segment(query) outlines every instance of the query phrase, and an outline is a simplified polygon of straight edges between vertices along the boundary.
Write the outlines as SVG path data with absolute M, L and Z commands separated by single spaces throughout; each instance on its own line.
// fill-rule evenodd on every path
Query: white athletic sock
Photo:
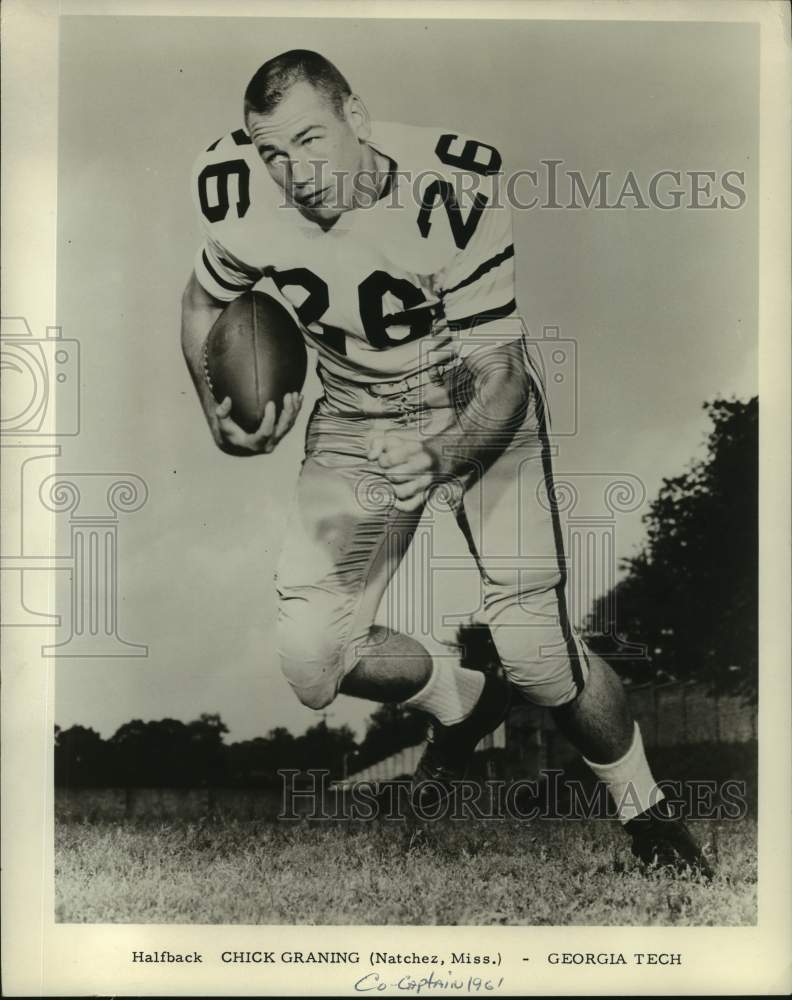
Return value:
M 606 783 L 610 794 L 617 806 L 617 813 L 621 823 L 625 824 L 664 798 L 662 790 L 658 788 L 650 769 L 646 758 L 639 726 L 636 721 L 634 728 L 634 735 L 631 747 L 621 759 L 609 764 L 598 764 L 583 758 L 596 777 Z
M 432 671 L 425 686 L 402 704 L 426 711 L 444 725 L 452 725 L 462 721 L 469 716 L 479 699 L 485 683 L 485 677 L 483 673 L 455 665 L 444 659 L 435 659 L 433 663 Z

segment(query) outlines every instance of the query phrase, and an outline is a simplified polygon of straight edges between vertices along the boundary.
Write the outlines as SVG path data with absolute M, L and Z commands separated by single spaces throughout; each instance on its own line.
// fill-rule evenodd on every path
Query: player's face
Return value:
M 364 142 L 370 133 L 368 113 L 356 96 L 348 98 L 341 118 L 320 91 L 301 81 L 292 87 L 271 114 L 249 113 L 247 123 L 251 138 L 271 177 L 283 191 L 289 203 L 295 205 L 305 216 L 319 220 L 331 219 L 356 206 L 355 190 L 361 171 L 365 168 L 368 149 Z

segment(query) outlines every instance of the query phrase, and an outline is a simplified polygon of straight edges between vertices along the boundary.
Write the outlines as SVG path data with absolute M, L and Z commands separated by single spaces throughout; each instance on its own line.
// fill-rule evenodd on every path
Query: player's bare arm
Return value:
M 393 486 L 396 497 L 395 507 L 406 512 L 419 509 L 426 500 L 426 492 L 435 484 L 454 477 L 464 483 L 473 468 L 490 463 L 508 441 L 510 432 L 525 413 L 530 388 L 521 343 L 512 342 L 496 349 L 478 350 L 467 357 L 464 363 L 469 384 L 468 401 L 457 412 L 456 422 L 441 434 L 429 437 L 414 433 L 394 432 L 373 439 L 368 460 L 376 461 Z
M 230 416 L 232 401 L 228 396 L 217 404 L 203 375 L 203 348 L 207 335 L 226 304 L 214 298 L 202 287 L 193 272 L 186 286 L 182 298 L 181 342 L 184 356 L 215 443 L 227 454 L 243 457 L 271 453 L 295 422 L 302 403 L 302 395 L 298 393 L 286 393 L 280 415 L 276 417 L 276 404 L 273 400 L 267 403 L 261 423 L 255 433 L 247 433 Z

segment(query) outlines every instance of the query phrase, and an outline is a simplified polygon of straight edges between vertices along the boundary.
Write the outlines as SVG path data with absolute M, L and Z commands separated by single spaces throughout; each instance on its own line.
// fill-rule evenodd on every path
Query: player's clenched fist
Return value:
M 266 404 L 262 421 L 257 430 L 249 434 L 239 426 L 230 416 L 232 403 L 228 396 L 208 414 L 210 426 L 217 445 L 226 453 L 242 457 L 270 453 L 293 426 L 300 411 L 303 399 L 302 394 L 294 392 L 284 396 L 282 409 L 277 419 L 275 403 L 271 401 Z
M 427 490 L 436 482 L 440 469 L 439 459 L 427 440 L 416 435 L 392 431 L 375 437 L 371 443 L 368 455 L 369 461 L 375 462 L 392 484 L 396 498 L 395 505 L 396 509 L 407 512 L 415 511 L 424 505 Z

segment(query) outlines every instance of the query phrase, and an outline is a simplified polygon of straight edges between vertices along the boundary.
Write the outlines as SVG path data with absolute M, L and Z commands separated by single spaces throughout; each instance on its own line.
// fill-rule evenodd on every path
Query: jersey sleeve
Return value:
M 243 254 L 237 245 L 239 234 L 234 228 L 240 225 L 231 212 L 220 218 L 211 218 L 211 211 L 205 209 L 208 188 L 211 183 L 217 184 L 216 151 L 221 142 L 228 141 L 225 137 L 197 158 L 193 169 L 191 186 L 193 202 L 202 228 L 203 240 L 196 253 L 194 260 L 194 270 L 199 283 L 212 297 L 223 302 L 230 302 L 253 287 L 262 278 L 262 269 L 243 259 Z
M 491 325 L 494 321 L 516 316 L 514 252 L 511 209 L 504 201 L 502 192 L 498 190 L 497 181 L 487 178 L 487 184 L 479 187 L 478 194 L 487 198 L 487 203 L 481 212 L 476 228 L 466 246 L 457 252 L 442 275 L 440 292 L 445 316 L 451 330 L 466 331 L 481 330 L 482 335 L 496 332 Z M 509 330 L 519 323 L 497 324 L 500 334 L 512 339 Z
M 207 231 L 202 245 L 195 255 L 194 268 L 198 281 L 209 294 L 220 301 L 230 302 L 252 288 L 262 276 L 262 272 L 246 264 L 234 255 Z

